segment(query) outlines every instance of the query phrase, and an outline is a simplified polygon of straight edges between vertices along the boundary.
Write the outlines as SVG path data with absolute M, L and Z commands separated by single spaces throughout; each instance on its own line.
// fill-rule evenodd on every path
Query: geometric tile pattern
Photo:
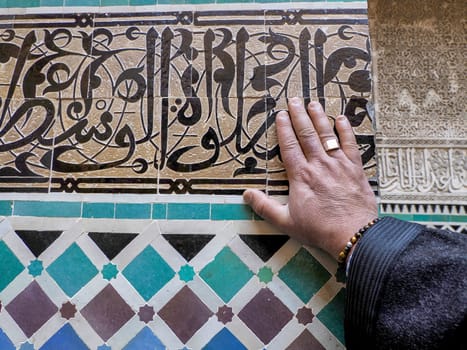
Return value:
M 340 331 L 336 326 L 342 321 L 341 291 L 343 286 L 335 277 L 336 267 L 332 260 L 316 250 L 310 250 L 289 239 L 278 248 L 266 261 L 245 243 L 244 235 L 254 235 L 255 245 L 269 247 L 269 240 L 276 235 L 282 237 L 280 233 L 261 221 L 205 221 L 202 226 L 197 220 L 136 221 L 130 226 L 116 219 L 87 221 L 83 219 L 62 227 L 60 237 L 54 240 L 40 255 L 44 269 L 39 276 L 33 277 L 25 272 L 15 273 L 0 293 L 0 343 L 4 349 L 31 346 L 35 349 L 53 349 L 66 345 L 66 349 L 218 349 L 293 348 L 300 344 L 316 344 L 316 348 L 343 349 Z M 29 226 L 41 232 L 54 231 L 64 223 L 63 219 L 51 218 L 45 221 L 32 218 L 26 223 L 19 218 L 10 217 L 0 220 L 2 255 L 22 266 L 35 258 L 16 231 L 23 231 Z M 132 241 L 111 259 L 118 273 L 110 280 L 98 272 L 109 264 L 105 243 L 95 244 L 95 237 L 98 232 L 114 231 L 111 227 L 118 227 L 118 235 L 131 234 Z M 297 255 L 306 257 L 301 263 L 310 263 L 315 267 L 301 277 L 314 287 L 304 303 L 296 294 L 296 282 L 286 279 Z M 188 262 L 180 251 L 166 240 L 167 235 L 185 235 L 195 241 L 198 233 L 203 249 L 196 249 Z M 189 269 L 191 278 L 183 278 L 176 272 Z M 328 273 L 323 281 L 317 265 Z M 83 272 L 76 267 L 83 266 Z M 72 281 L 76 274 L 77 282 Z
M 177 6 L 162 14 L 157 7 L 111 11 L 97 7 L 175 4 L 165 0 L 0 0 L 0 175 L 0 216 L 0 250 L 0 349 L 143 350 L 148 349 L 344 349 L 343 324 L 344 285 L 336 278 L 336 264 L 319 250 L 306 248 L 264 223 L 237 198 L 210 196 L 239 194 L 248 186 L 279 194 L 287 193 L 287 182 L 277 149 L 273 123 L 276 112 L 286 106 L 286 98 L 295 95 L 319 100 L 331 117 L 344 112 L 354 127 L 369 181 L 376 191 L 373 132 L 366 103 L 370 95 L 368 34 L 366 9 L 363 3 L 333 5 L 332 1 L 262 5 L 243 4 L 241 13 L 211 0 L 183 0 L 192 7 Z M 382 204 L 381 214 L 466 233 L 467 218 L 465 204 Z M 210 11 L 197 7 L 198 3 L 214 4 Z M 87 6 L 84 15 L 72 6 Z M 152 196 L 172 193 L 176 199 Z M 11 9 L 14 5 L 32 9 Z M 51 192 L 62 192 L 55 198 Z

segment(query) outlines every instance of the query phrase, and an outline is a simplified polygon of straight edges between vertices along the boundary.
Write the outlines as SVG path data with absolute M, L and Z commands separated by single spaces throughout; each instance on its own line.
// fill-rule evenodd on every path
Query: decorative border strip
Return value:
M 1 200 L 0 205 L 0 215 L 7 216 L 58 217 L 65 218 L 125 219 L 181 220 L 261 220 L 246 204 L 210 203 L 184 203 L 178 202 L 158 203 L 125 203 L 97 202 L 45 201 L 35 200 L 31 201 L 25 200 Z M 426 223 L 431 222 L 467 223 L 467 216 L 465 212 L 465 207 L 461 206 L 448 212 L 444 206 L 433 206 L 433 209 L 439 209 L 432 213 L 421 213 L 416 211 L 388 212 L 383 205 L 379 214 L 383 216 L 391 216 L 402 220 Z
M 166 5 L 182 5 L 191 4 L 195 5 L 206 4 L 213 4 L 246 3 L 256 3 L 260 4 L 269 3 L 290 3 L 290 0 L 24 0 L 18 1 L 4 0 L 0 0 L 0 8 L 28 8 L 51 7 L 77 7 L 81 6 L 92 7 L 134 6 L 143 6 Z M 318 2 L 326 3 L 353 2 L 363 2 L 356 0 L 322 0 Z

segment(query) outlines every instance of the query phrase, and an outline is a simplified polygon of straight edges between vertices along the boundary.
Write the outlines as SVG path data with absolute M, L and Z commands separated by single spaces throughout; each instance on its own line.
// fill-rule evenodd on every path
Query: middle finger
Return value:
M 299 142 L 302 150 L 307 160 L 310 160 L 317 156 L 319 153 L 323 152 L 319 137 L 317 132 L 303 104 L 302 99 L 295 97 L 290 99 L 289 100 L 288 105 L 290 117 L 292 122 L 293 128 Z

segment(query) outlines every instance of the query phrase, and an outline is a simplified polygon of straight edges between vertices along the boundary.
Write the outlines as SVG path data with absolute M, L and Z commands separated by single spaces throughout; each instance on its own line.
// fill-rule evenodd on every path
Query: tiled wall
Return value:
M 20 1 L 6 0 L 0 0 L 0 7 L 10 8 L 19 7 L 25 8 L 38 7 L 45 7 L 50 6 L 54 7 L 61 6 L 97 6 L 131 6 L 164 5 L 187 4 L 212 4 L 216 3 L 220 4 L 231 3 L 291 3 L 292 1 L 278 0 L 274 1 L 258 0 L 24 0 Z M 314 0 L 307 1 L 308 2 L 317 2 L 321 3 L 328 2 L 357 2 L 353 0 L 328 0 L 324 1 Z M 306 2 L 304 1 L 293 1 L 295 2 Z
M 366 106 L 370 96 L 370 50 L 365 2 L 337 1 L 254 4 L 230 5 L 220 1 L 0 1 L 0 77 L 0 217 L 0 280 L 0 349 L 292 349 L 344 349 L 342 318 L 345 287 L 332 259 L 316 249 L 301 246 L 257 217 L 239 196 L 245 187 L 256 187 L 275 195 L 287 194 L 287 181 L 278 152 L 273 119 L 292 94 L 321 101 L 331 119 L 344 111 L 354 126 L 369 181 L 377 189 L 371 107 Z M 462 231 L 466 222 L 465 206 L 458 202 L 451 205 L 384 203 L 380 213 Z

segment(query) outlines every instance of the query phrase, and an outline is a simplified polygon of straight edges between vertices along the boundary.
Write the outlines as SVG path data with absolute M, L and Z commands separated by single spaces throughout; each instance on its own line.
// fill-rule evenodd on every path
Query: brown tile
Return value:
M 308 330 L 304 330 L 287 348 L 287 350 L 301 350 L 305 349 L 312 350 L 323 350 L 325 349 L 321 344 Z
M 253 331 L 264 344 L 268 344 L 282 329 L 292 318 L 293 315 L 289 309 L 267 288 L 262 288 L 256 295 L 240 312 L 238 315 L 241 320 Z
M 202 327 L 213 314 L 201 300 L 193 293 L 189 287 L 185 286 L 157 313 L 163 319 L 182 342 L 185 343 Z
M 136 314 L 131 308 L 121 297 L 111 284 L 109 284 L 100 292 L 80 311 L 83 316 L 100 337 L 105 341 L 109 339 L 126 323 Z
M 45 293 L 36 281 L 34 281 L 14 298 L 5 308 L 16 323 L 28 338 L 30 337 L 46 323 L 58 310 L 57 306 L 55 305 Z

